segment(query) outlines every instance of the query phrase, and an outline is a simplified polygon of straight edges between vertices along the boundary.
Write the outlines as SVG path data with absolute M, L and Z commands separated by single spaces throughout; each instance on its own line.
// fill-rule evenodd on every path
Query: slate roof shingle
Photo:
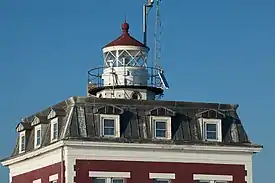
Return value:
M 205 145 L 212 144 L 223 146 L 229 145 L 232 146 L 240 146 L 263 147 L 259 145 L 254 144 L 250 141 L 246 132 L 237 113 L 238 105 L 211 103 L 188 102 L 176 101 L 148 100 L 116 99 L 109 99 L 90 97 L 70 97 L 70 98 L 29 117 L 25 119 L 22 127 L 26 127 L 26 152 L 34 151 L 34 129 L 25 123 L 31 123 L 36 115 L 48 120 L 47 124 L 43 123 L 42 134 L 42 144 L 40 148 L 50 145 L 50 119 L 45 118 L 56 109 L 55 115 L 59 116 L 59 134 L 58 141 L 64 139 L 90 141 L 110 142 L 133 143 L 152 143 L 175 144 L 203 144 Z M 207 142 L 202 139 L 198 118 L 214 118 L 222 120 L 222 142 Z M 172 139 L 168 140 L 157 140 L 152 138 L 150 126 L 150 115 L 163 116 L 171 116 L 172 130 Z M 104 138 L 100 136 L 100 114 L 116 114 L 120 115 L 120 126 L 121 138 Z M 18 138 L 17 143 L 10 158 L 14 157 L 18 155 Z

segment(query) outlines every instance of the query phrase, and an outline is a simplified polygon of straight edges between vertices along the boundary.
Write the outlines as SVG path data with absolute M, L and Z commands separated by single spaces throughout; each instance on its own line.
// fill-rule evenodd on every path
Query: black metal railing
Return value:
M 88 84 L 92 85 L 95 87 L 102 87 L 104 86 L 104 82 L 102 78 L 103 70 L 107 68 L 108 67 L 98 67 L 96 68 L 90 69 L 88 72 Z M 162 84 L 158 73 L 163 71 L 159 68 L 153 67 L 146 67 L 146 69 L 148 72 L 148 79 L 147 86 L 149 87 L 162 88 Z M 125 77 L 127 77 L 126 75 Z

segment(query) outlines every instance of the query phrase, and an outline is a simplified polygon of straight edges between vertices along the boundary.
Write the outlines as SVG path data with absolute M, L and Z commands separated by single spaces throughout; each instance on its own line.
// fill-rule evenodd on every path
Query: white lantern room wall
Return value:
M 147 86 L 148 78 L 148 72 L 146 68 L 147 67 L 146 63 L 148 48 L 136 46 L 113 46 L 104 48 L 103 47 L 104 63 L 104 68 L 102 76 L 104 86 L 126 86 L 124 85 L 131 86 Z

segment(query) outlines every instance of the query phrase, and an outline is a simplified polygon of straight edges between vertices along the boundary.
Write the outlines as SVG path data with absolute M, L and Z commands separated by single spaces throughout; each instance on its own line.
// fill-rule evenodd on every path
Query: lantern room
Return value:
M 104 59 L 103 67 L 92 69 L 88 71 L 88 95 L 93 95 L 102 98 L 120 98 L 153 100 L 162 95 L 165 88 L 163 84 L 165 79 L 162 71 L 160 68 L 152 67 L 148 67 L 147 60 L 148 54 L 150 49 L 144 44 L 132 37 L 129 32 L 130 26 L 126 21 L 121 25 L 122 32 L 120 36 L 116 39 L 104 46 L 102 50 L 103 52 L 103 61 Z

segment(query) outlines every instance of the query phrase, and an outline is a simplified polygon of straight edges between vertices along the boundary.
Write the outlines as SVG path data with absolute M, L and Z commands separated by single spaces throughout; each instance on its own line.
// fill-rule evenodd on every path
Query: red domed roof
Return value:
M 122 25 L 122 35 L 116 39 L 104 46 L 105 49 L 105 47 L 116 46 L 135 46 L 146 47 L 147 49 L 147 46 L 146 46 L 142 43 L 131 36 L 130 35 L 128 31 L 129 31 L 129 24 L 125 21 Z

